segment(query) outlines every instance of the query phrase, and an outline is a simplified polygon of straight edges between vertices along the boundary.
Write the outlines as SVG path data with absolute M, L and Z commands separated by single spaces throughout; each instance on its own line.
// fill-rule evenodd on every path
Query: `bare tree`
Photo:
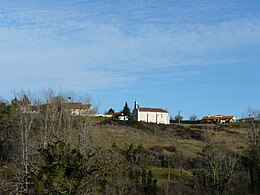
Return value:
M 31 101 L 33 101 L 33 98 L 30 98 L 30 94 L 22 91 L 23 92 L 17 93 L 15 94 L 15 98 L 12 102 L 14 110 L 13 115 L 13 124 L 17 129 L 20 135 L 20 142 L 21 154 L 21 158 L 17 160 L 20 161 L 20 170 L 18 174 L 20 174 L 21 175 L 17 178 L 20 178 L 20 188 L 19 188 L 22 192 L 23 193 L 28 194 L 29 190 L 29 161 L 30 161 L 29 157 L 32 152 L 30 146 L 31 142 L 31 133 L 33 128 L 33 124 L 36 118 L 36 114 L 34 109 L 33 104 Z
M 65 93 L 61 91 L 61 92 L 57 93 L 53 91 L 54 90 L 47 88 L 49 89 L 44 89 L 42 90 L 43 98 L 42 103 L 39 107 L 39 113 L 41 120 L 42 126 L 41 126 L 43 134 L 43 143 L 44 147 L 46 147 L 48 143 L 59 140 L 64 140 L 66 143 L 70 138 L 70 133 L 73 122 L 73 118 L 71 114 L 71 111 L 66 107 L 66 103 L 72 101 L 73 98 L 70 92 L 68 97 Z
M 179 110 L 178 113 L 179 114 L 175 116 L 175 121 L 178 121 L 179 125 L 183 119 L 183 115 L 182 117 Z
M 222 194 L 225 192 L 229 193 L 231 189 L 231 181 L 234 176 L 237 165 L 238 165 L 239 159 L 236 155 L 229 152 L 222 150 L 219 146 L 218 147 L 214 141 L 210 140 L 206 146 L 203 151 L 202 165 L 202 169 L 195 174 L 197 176 L 197 180 L 199 184 L 199 188 L 202 189 L 204 188 L 205 190 L 215 194 Z
M 193 121 L 197 120 L 197 116 L 195 115 L 191 115 L 190 118 L 191 121 Z
M 260 130 L 255 120 L 259 118 L 260 112 L 250 107 L 248 107 L 247 113 L 251 120 L 249 122 L 248 134 L 248 138 L 250 142 L 250 144 L 248 148 L 248 159 L 250 176 L 252 191 L 255 194 L 260 194 L 260 136 Z
M 88 153 L 93 150 L 93 142 L 91 138 L 92 122 L 92 109 L 83 109 L 79 108 L 78 114 L 73 114 L 73 110 L 70 107 L 75 99 L 72 93 L 68 93 L 61 91 L 57 93 L 51 89 L 44 89 L 40 100 L 32 96 L 27 92 L 15 92 L 15 97 L 11 105 L 12 108 L 11 119 L 12 126 L 15 131 L 12 135 L 12 139 L 15 140 L 15 147 L 17 151 L 17 156 L 13 156 L 15 160 L 15 164 L 17 165 L 17 181 L 16 183 L 21 193 L 28 194 L 29 193 L 30 169 L 37 169 L 37 163 L 34 162 L 35 155 L 37 151 L 36 149 L 40 147 L 41 148 L 46 149 L 49 144 L 61 141 L 75 148 L 79 148 L 82 153 L 86 155 L 92 155 Z M 85 107 L 92 102 L 89 98 L 83 101 L 86 102 Z M 94 149 L 92 153 L 96 153 Z
M 43 103 L 40 107 L 40 115 L 42 120 L 43 136 L 43 144 L 46 148 L 48 142 L 49 143 L 59 140 L 63 140 L 65 143 L 75 144 L 80 147 L 81 151 L 85 150 L 87 142 L 90 142 L 89 138 L 90 138 L 92 123 L 91 116 L 93 111 L 90 106 L 89 109 L 85 108 L 88 105 L 91 105 L 91 100 L 89 97 L 85 98 L 78 98 L 82 103 L 82 108 L 73 108 L 80 102 L 73 103 L 77 98 L 75 98 L 72 93 L 62 91 L 57 93 L 50 89 L 43 89 Z
M 260 118 L 260 111 L 253 108 L 249 106 L 248 106 L 246 111 L 247 112 L 243 113 L 243 117 L 246 118 L 251 118 L 253 120 L 259 120 Z

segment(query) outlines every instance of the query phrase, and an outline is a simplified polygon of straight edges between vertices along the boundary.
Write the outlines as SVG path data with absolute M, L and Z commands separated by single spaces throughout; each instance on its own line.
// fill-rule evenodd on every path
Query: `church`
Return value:
M 170 120 L 168 111 L 165 110 L 160 108 L 143 108 L 139 107 L 139 105 L 137 101 L 135 101 L 135 103 L 133 113 L 133 120 L 136 121 L 140 121 L 149 123 L 164 124 L 170 124 Z

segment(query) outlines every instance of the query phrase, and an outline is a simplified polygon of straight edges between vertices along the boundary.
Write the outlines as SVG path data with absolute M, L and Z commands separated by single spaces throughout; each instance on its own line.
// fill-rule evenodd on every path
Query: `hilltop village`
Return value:
M 83 116 L 90 115 L 94 117 L 100 117 L 117 119 L 123 121 L 136 121 L 149 123 L 162 124 L 178 123 L 181 124 L 219 124 L 240 122 L 244 122 L 248 121 L 257 120 L 257 117 L 250 117 L 250 113 L 248 117 L 242 118 L 238 120 L 235 115 L 227 115 L 217 114 L 213 116 L 209 114 L 204 116 L 199 120 L 196 115 L 191 116 L 189 120 L 183 120 L 183 117 L 178 113 L 175 117 L 171 117 L 167 109 L 147 107 L 140 107 L 137 101 L 134 102 L 134 109 L 131 111 L 126 101 L 125 105 L 121 111 L 116 112 L 111 108 L 103 114 L 99 114 L 95 112 L 91 103 L 86 104 L 79 102 L 73 102 L 70 97 L 63 99 L 63 104 L 66 109 L 72 114 L 70 115 L 79 116 Z M 36 113 L 43 107 L 49 107 L 50 102 L 46 102 L 48 103 L 31 106 L 31 111 Z M 69 102 L 65 101 L 67 98 Z
M 97 115 L 95 116 L 103 117 L 114 118 L 125 121 L 131 120 L 133 121 L 137 121 L 149 123 L 164 124 L 177 123 L 190 124 L 188 123 L 197 124 L 215 124 L 232 123 L 240 121 L 249 121 L 253 119 L 249 117 L 237 120 L 236 116 L 232 115 L 227 115 L 229 116 L 219 114 L 212 116 L 208 114 L 208 115 L 204 116 L 200 119 L 198 119 L 196 115 L 191 116 L 189 120 L 183 120 L 183 118 L 180 114 L 179 112 L 174 118 L 170 117 L 170 113 L 166 109 L 158 108 L 144 107 L 140 107 L 138 102 L 136 101 L 135 100 L 134 107 L 134 108 L 132 112 L 130 112 L 130 108 L 128 106 L 127 101 L 122 111 L 118 112 L 116 112 L 111 108 L 103 115 Z
M 144 107 L 140 107 L 137 101 L 134 102 L 134 108 L 131 112 L 128 106 L 127 101 L 122 111 L 116 112 L 111 108 L 104 114 L 97 114 L 93 109 L 92 104 L 86 104 L 79 102 L 75 102 L 69 101 L 71 102 L 63 102 L 65 108 L 70 111 L 71 115 L 78 116 L 90 115 L 94 117 L 99 117 L 112 118 L 124 121 L 137 121 L 149 123 L 161 124 L 180 123 L 180 122 L 184 123 L 188 123 L 192 121 L 193 124 L 203 124 L 201 123 L 213 124 L 232 123 L 237 122 L 237 118 L 233 115 L 229 116 L 218 114 L 213 116 L 209 115 L 205 116 L 201 119 L 197 119 L 196 116 L 190 118 L 190 120 L 184 120 L 180 114 L 175 116 L 175 118 L 171 118 L 169 113 L 166 109 L 158 108 Z M 49 103 L 45 103 L 47 104 L 43 104 L 36 106 L 32 106 L 32 112 L 37 112 L 37 110 L 40 110 L 40 107 L 45 107 L 49 105 Z M 239 121 L 251 120 L 248 118 L 244 118 Z
M 95 107 L 88 101 L 75 101 L 70 96 L 62 95 L 53 95 L 52 91 L 46 89 L 44 98 L 33 98 L 23 93 L 17 95 L 10 103 L 6 101 L 0 100 L 0 194 L 7 194 L 132 194 L 141 195 L 150 194 L 154 195 L 175 194 L 256 194 L 260 191 L 259 179 L 260 171 L 259 167 L 260 157 L 259 112 L 250 109 L 250 117 L 237 120 L 235 116 L 215 115 L 206 115 L 200 119 L 193 117 L 189 120 L 183 120 L 179 112 L 173 119 L 167 110 L 160 108 L 142 107 L 140 103 L 135 100 L 132 112 L 126 102 L 123 108 L 118 113 L 111 108 L 104 114 L 97 114 Z

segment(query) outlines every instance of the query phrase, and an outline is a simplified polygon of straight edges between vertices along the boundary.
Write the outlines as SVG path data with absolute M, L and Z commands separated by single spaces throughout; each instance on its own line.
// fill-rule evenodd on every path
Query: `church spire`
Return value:
M 137 109 L 139 108 L 139 105 L 137 101 L 135 99 L 135 103 L 134 108 Z

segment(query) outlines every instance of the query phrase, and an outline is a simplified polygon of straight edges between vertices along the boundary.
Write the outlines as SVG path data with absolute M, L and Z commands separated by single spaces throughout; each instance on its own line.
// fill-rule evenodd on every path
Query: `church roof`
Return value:
M 165 110 L 160 108 L 138 108 L 139 111 L 144 112 L 158 112 L 167 113 L 169 112 Z

